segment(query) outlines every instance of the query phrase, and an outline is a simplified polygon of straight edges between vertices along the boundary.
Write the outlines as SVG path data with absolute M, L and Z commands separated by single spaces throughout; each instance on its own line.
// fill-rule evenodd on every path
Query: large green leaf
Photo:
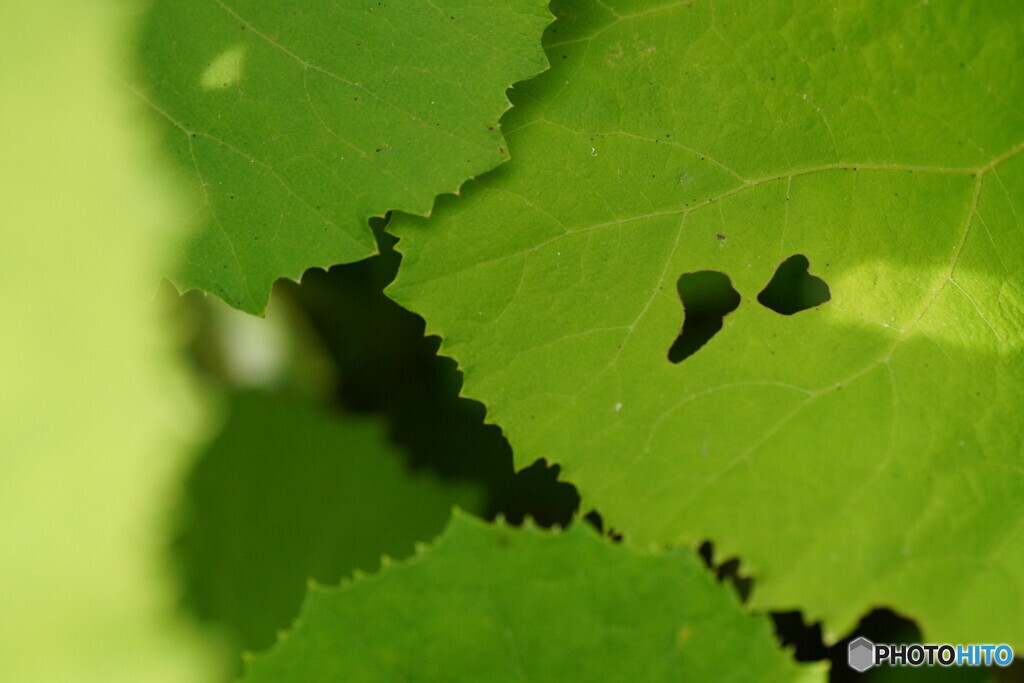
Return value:
M 3 149 L 0 192 L 0 445 L 0 680 L 21 683 L 200 683 L 217 679 L 210 651 L 172 614 L 173 598 L 163 558 L 165 507 L 197 423 L 192 392 L 183 391 L 185 372 L 173 346 L 175 331 L 152 301 L 153 284 L 165 263 L 158 238 L 169 226 L 165 217 L 182 206 L 170 200 L 168 173 L 152 163 L 150 139 L 123 88 L 111 76 L 123 69 L 127 3 L 42 1 L 0 3 L 0 22 L 7 34 L 0 43 L 0 137 Z
M 546 67 L 539 36 L 551 19 L 545 0 L 481 3 L 474 0 L 408 0 L 400 2 L 307 0 L 299 5 L 268 0 L 157 0 L 146 19 L 139 49 L 143 75 L 135 89 L 161 116 L 169 150 L 190 176 L 200 197 L 199 230 L 183 247 L 183 265 L 173 278 L 182 289 L 201 288 L 248 312 L 260 312 L 267 302 L 272 282 L 279 277 L 297 278 L 306 268 L 362 260 L 376 251 L 367 219 L 394 209 L 427 215 L 437 194 L 457 191 L 463 181 L 492 168 L 509 157 L 497 121 L 509 104 L 504 91 L 514 82 L 533 76 Z
M 481 492 L 469 486 L 444 485 L 428 477 L 407 471 L 396 448 L 387 442 L 381 422 L 372 419 L 330 415 L 303 400 L 243 392 L 232 397 L 230 415 L 222 430 L 205 450 L 188 479 L 184 523 L 178 540 L 189 601 L 202 616 L 225 626 L 241 648 L 254 649 L 269 647 L 278 631 L 288 627 L 299 610 L 309 579 L 334 583 L 354 570 L 372 571 L 378 568 L 381 556 L 402 557 L 412 554 L 416 542 L 429 541 L 441 531 L 454 505 L 477 507 Z
M 402 566 L 385 568 L 380 574 L 337 588 L 313 587 L 296 630 L 268 654 L 251 661 L 246 681 L 286 682 L 415 680 L 420 681 L 769 681 L 824 680 L 820 667 L 799 668 L 776 644 L 767 619 L 742 614 L 737 599 L 726 587 L 715 582 L 692 551 L 681 549 L 653 555 L 603 539 L 582 523 L 561 534 L 489 525 L 457 513 L 437 545 Z
M 565 476 L 613 527 L 636 539 L 691 543 L 710 537 L 727 556 L 738 554 L 755 577 L 754 608 L 803 607 L 832 640 L 872 605 L 887 605 L 921 620 L 926 637 L 942 640 L 1007 640 L 1024 647 L 1024 526 L 1020 503 L 1024 498 L 1024 224 L 1024 5 L 1017 2 L 682 2 L 672 3 L 563 1 L 545 41 L 554 69 L 526 86 L 504 125 L 514 160 L 442 204 L 431 222 L 406 217 L 392 223 L 406 260 L 390 293 L 425 319 L 466 373 L 466 395 L 483 401 L 508 436 L 521 466 L 541 457 L 563 464 Z M 708 270 L 726 273 L 741 299 L 717 336 L 677 365 L 667 359 L 684 317 L 676 285 L 682 274 Z M 801 253 L 832 290 L 828 303 L 793 315 L 780 315 L 757 301 L 781 261 Z

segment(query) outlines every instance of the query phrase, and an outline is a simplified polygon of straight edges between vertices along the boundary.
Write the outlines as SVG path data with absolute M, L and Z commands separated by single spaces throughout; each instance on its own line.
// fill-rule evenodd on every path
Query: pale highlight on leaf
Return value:
M 504 121 L 514 162 L 470 185 L 461 199 L 444 200 L 431 222 L 406 217 L 392 223 L 406 260 L 390 294 L 420 314 L 465 370 L 467 396 L 483 401 L 508 436 L 521 466 L 543 457 L 555 462 L 610 525 L 635 539 L 688 543 L 710 538 L 725 555 L 739 555 L 755 577 L 752 605 L 759 609 L 801 607 L 834 640 L 875 604 L 915 617 L 932 642 L 1008 641 L 1023 647 L 1024 525 L 1019 503 L 1024 497 L 1024 359 L 1021 354 L 1024 319 L 1024 72 L 1024 6 L 1013 2 L 703 2 L 555 2 L 558 19 L 545 38 L 553 69 L 519 90 L 517 106 Z M 668 358 L 684 315 L 676 285 L 684 273 L 724 273 L 741 299 L 706 343 L 678 364 Z M 758 300 L 780 265 L 797 255 L 829 290 L 825 301 L 784 315 Z
M 242 80 L 244 62 L 247 46 L 243 44 L 237 44 L 226 49 L 212 61 L 203 73 L 200 80 L 203 89 L 212 90 L 221 87 L 227 87 L 238 84 Z

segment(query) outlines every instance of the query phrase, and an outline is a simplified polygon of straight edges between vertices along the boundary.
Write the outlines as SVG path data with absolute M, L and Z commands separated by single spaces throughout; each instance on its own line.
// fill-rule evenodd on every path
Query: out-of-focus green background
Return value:
M 167 538 L 165 518 L 192 445 L 202 436 L 204 403 L 188 385 L 172 325 L 154 306 L 166 217 L 178 209 L 176 184 L 156 163 L 139 113 L 118 81 L 129 44 L 127 2 L 0 2 L 0 23 L 6 30 L 0 45 L 0 321 L 0 680 L 23 682 L 205 681 L 222 678 L 208 638 L 178 616 L 176 595 L 164 557 Z

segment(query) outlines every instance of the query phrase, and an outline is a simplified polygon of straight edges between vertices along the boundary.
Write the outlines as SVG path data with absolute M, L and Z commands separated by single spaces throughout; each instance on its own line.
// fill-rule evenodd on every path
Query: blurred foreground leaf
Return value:
M 482 496 L 478 488 L 442 483 L 429 476 L 406 471 L 400 451 L 386 440 L 383 423 L 373 418 L 332 415 L 303 400 L 243 392 L 232 397 L 228 422 L 197 462 L 188 480 L 184 525 L 178 540 L 189 601 L 202 617 L 226 625 L 241 648 L 262 649 L 273 643 L 276 632 L 290 626 L 300 607 L 310 577 L 331 584 L 357 570 L 372 571 L 379 567 L 381 556 L 404 557 L 412 554 L 416 542 L 430 540 L 441 531 L 454 505 L 476 509 Z

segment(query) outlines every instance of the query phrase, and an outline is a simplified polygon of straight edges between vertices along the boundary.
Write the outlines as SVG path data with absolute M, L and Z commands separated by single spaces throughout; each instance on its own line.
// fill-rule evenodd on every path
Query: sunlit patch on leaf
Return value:
M 203 89 L 210 90 L 236 85 L 241 81 L 243 74 L 244 60 L 248 46 L 241 44 L 237 44 L 227 48 L 216 57 L 212 61 L 203 72 L 200 78 L 200 84 Z

